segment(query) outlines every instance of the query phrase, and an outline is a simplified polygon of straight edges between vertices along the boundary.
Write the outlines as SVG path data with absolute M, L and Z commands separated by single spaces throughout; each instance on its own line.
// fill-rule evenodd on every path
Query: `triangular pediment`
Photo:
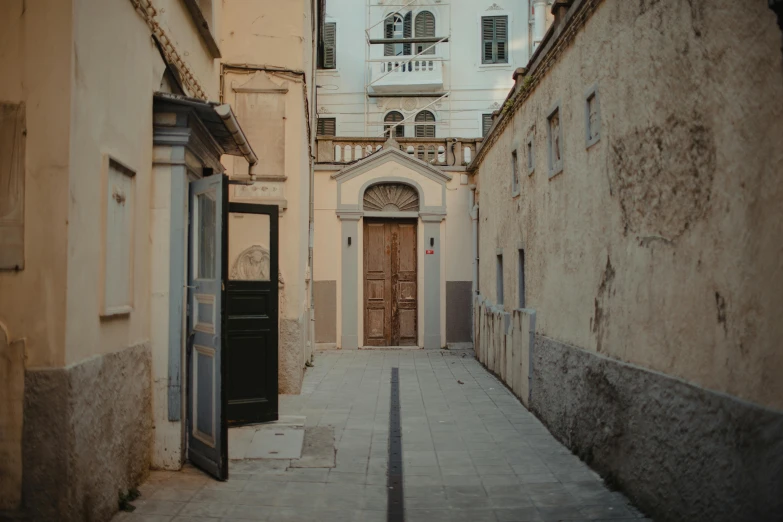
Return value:
M 393 140 L 389 140 L 382 150 L 377 151 L 338 172 L 334 173 L 331 177 L 339 182 L 347 180 L 361 175 L 390 162 L 396 163 L 403 167 L 407 168 L 441 184 L 445 184 L 452 179 L 451 175 L 413 156 L 402 151 L 397 147 L 394 146 Z

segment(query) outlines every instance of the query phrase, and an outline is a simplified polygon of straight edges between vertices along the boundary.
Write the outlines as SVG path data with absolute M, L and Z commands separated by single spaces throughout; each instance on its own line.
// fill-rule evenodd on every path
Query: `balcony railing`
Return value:
M 411 60 L 410 57 L 400 56 L 384 61 L 371 63 L 372 75 L 370 87 L 377 93 L 400 92 L 418 92 L 441 91 L 444 85 L 443 80 L 443 61 L 434 57 L 422 57 Z
M 483 140 L 477 139 L 444 138 L 440 139 L 426 138 L 396 138 L 401 150 L 414 157 L 435 166 L 455 166 L 460 167 L 468 165 L 475 156 L 478 144 Z M 386 138 L 358 138 L 318 137 L 317 142 L 317 163 L 329 163 L 346 164 L 366 157 L 381 150 Z

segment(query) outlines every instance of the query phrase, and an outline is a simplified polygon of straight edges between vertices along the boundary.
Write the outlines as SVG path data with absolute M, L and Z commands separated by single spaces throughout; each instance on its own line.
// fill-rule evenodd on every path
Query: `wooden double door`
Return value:
M 363 258 L 364 282 L 364 346 L 416 346 L 418 341 L 417 264 L 417 221 L 399 220 L 382 220 L 364 219 L 364 254 Z

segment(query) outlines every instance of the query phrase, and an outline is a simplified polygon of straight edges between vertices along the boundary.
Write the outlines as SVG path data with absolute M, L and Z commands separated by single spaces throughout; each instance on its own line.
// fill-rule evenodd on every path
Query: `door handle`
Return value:
M 185 288 L 193 289 L 197 289 L 198 287 L 198 285 L 184 285 Z

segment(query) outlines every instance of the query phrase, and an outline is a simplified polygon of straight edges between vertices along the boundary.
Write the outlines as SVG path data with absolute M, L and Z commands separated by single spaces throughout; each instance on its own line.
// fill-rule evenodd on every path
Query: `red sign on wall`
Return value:
M 434 250 L 426 250 L 426 254 L 429 255 L 430 255 L 434 254 Z

